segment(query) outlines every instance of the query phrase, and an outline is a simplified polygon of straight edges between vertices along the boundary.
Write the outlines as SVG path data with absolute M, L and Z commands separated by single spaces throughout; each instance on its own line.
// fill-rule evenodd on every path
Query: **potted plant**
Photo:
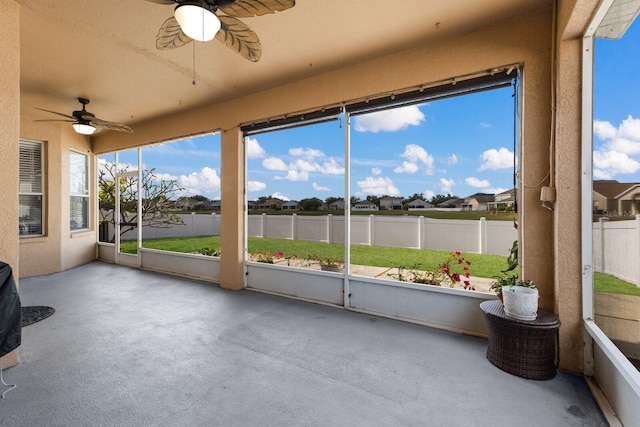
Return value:
M 508 316 L 523 320 L 534 320 L 537 315 L 539 293 L 533 281 L 529 280 L 521 280 L 517 274 L 509 274 L 509 272 L 515 270 L 518 265 L 518 243 L 516 239 L 513 244 L 508 259 L 507 257 L 508 268 L 502 271 L 503 275 L 495 277 L 495 281 L 491 285 L 491 289 L 495 291 L 498 296 L 503 303 L 505 312 Z

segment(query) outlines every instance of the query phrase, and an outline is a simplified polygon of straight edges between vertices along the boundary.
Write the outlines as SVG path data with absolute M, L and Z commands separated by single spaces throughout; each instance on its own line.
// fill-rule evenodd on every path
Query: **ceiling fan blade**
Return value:
M 156 48 L 159 50 L 167 50 L 177 48 L 185 45 L 191 42 L 191 38 L 185 35 L 176 19 L 172 16 L 165 21 L 161 26 L 156 37 Z
M 176 3 L 172 0 L 146 0 L 146 1 L 158 4 L 169 5 L 174 4 Z
M 38 110 L 48 112 L 54 114 L 71 119 L 74 121 L 76 120 L 75 117 L 65 114 L 50 110 L 38 108 L 35 108 Z
M 219 16 L 221 23 L 221 30 L 216 34 L 216 39 L 223 43 L 229 48 L 237 52 L 246 59 L 253 62 L 259 61 L 262 53 L 262 47 L 259 39 L 256 33 L 251 30 L 248 26 L 238 19 L 228 16 Z
M 33 122 L 67 122 L 71 123 L 76 122 L 76 119 L 72 120 L 66 119 L 68 120 L 60 119 L 40 119 L 38 120 L 33 120 Z
M 247 17 L 260 16 L 286 10 L 295 6 L 295 0 L 238 0 L 228 6 L 222 7 L 219 10 L 227 15 L 235 17 Z
M 117 123 L 107 121 L 94 117 L 90 119 L 90 123 L 94 126 L 99 129 L 104 129 L 125 132 L 130 133 L 134 131 L 129 127 L 125 125 Z

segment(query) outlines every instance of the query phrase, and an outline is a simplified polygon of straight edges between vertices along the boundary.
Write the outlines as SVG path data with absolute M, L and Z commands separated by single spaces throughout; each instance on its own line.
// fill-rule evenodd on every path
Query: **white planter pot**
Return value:
M 537 289 L 518 286 L 506 286 L 502 288 L 504 309 L 507 316 L 520 320 L 535 320 L 537 316 L 539 294 Z

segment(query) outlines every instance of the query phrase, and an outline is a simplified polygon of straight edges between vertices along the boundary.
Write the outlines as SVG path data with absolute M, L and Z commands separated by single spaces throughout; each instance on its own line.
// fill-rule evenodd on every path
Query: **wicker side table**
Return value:
M 493 300 L 482 302 L 480 306 L 488 322 L 489 332 L 487 355 L 488 360 L 494 365 L 504 371 L 520 377 L 539 380 L 550 379 L 556 375 L 558 356 L 558 333 L 560 322 L 556 315 L 545 310 L 539 309 L 537 317 L 534 321 L 523 321 L 508 317 L 504 311 L 500 301 Z

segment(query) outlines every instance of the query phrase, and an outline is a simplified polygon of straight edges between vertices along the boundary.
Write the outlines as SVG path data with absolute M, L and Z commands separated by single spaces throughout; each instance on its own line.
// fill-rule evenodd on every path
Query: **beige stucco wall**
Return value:
M 11 266 L 17 281 L 19 273 L 18 234 L 18 207 L 19 203 L 17 190 L 19 173 L 19 144 L 20 86 L 20 61 L 19 36 L 20 32 L 19 19 L 19 6 L 14 0 L 0 0 L 0 41 L 0 103 L 0 156 L 2 163 L 0 170 L 0 183 L 2 183 L 2 204 L 0 210 L 0 260 Z M 3 357 L 2 362 L 3 367 L 12 366 L 18 362 L 18 350 Z
M 89 138 L 75 133 L 70 126 L 56 123 L 34 123 L 30 117 L 22 116 L 20 122 L 20 138 L 44 142 L 44 151 L 46 176 L 45 189 L 45 235 L 41 237 L 28 237 L 20 238 L 19 253 L 20 277 L 31 277 L 61 271 L 90 261 L 95 259 L 96 231 L 70 233 L 69 164 L 69 154 L 71 149 L 88 154 L 92 164 Z M 89 171 L 93 181 L 90 185 L 95 186 L 95 173 Z
M 135 124 L 135 133 L 124 135 L 103 135 L 95 138 L 95 151 L 99 153 L 136 146 L 215 129 L 223 130 L 222 193 L 233 200 L 232 207 L 225 203 L 222 251 L 225 259 L 221 275 L 224 287 L 238 289 L 242 287 L 242 255 L 239 244 L 243 241 L 242 208 L 238 203 L 243 185 L 241 169 L 242 152 L 231 146 L 241 138 L 236 129 L 239 124 L 371 96 L 422 84 L 427 84 L 516 62 L 522 64 L 521 125 L 519 214 L 521 277 L 535 281 L 541 292 L 540 306 L 558 313 L 561 319 L 561 367 L 576 371 L 581 371 L 582 361 L 580 227 L 579 209 L 580 203 L 580 46 L 574 35 L 584 22 L 565 14 L 567 7 L 561 7 L 562 23 L 559 38 L 566 40 L 559 45 L 558 82 L 558 97 L 561 101 L 557 112 L 556 152 L 550 152 L 552 65 L 552 10 L 544 10 L 457 37 L 391 55 L 231 101 L 179 113 L 157 120 Z M 553 212 L 541 207 L 540 188 L 543 184 L 556 186 L 558 202 Z M 580 15 L 589 15 L 587 6 L 576 8 Z M 552 158 L 559 166 L 551 173 Z M 574 7 L 580 1 L 560 4 Z
M 158 120 L 134 125 L 135 133 L 124 135 L 102 135 L 95 139 L 95 151 L 99 153 L 161 141 L 184 135 L 218 129 L 233 133 L 237 125 L 262 119 L 392 92 L 400 89 L 444 80 L 513 63 L 523 63 L 522 82 L 522 139 L 520 165 L 520 188 L 521 275 L 536 282 L 541 294 L 540 304 L 542 308 L 569 310 L 560 317 L 573 319 L 580 314 L 575 303 L 556 305 L 554 226 L 554 214 L 540 205 L 540 186 L 549 184 L 550 157 L 549 144 L 551 121 L 551 31 L 552 11 L 548 9 L 453 38 L 369 61 L 336 71 L 228 102 L 180 113 Z M 230 221 L 228 215 L 234 215 L 230 229 L 224 228 L 223 253 L 241 256 L 236 243 L 229 247 L 232 241 L 241 242 L 244 238 L 240 225 L 243 212 L 239 207 L 224 212 L 223 217 Z M 237 180 L 241 176 L 235 168 L 227 175 L 223 161 L 222 182 L 224 195 L 237 194 Z M 224 266 L 239 269 L 222 275 L 232 281 L 222 285 L 234 289 L 239 288 L 241 261 L 227 259 Z M 573 343 L 578 335 L 570 319 L 566 337 L 560 339 Z M 568 363 L 573 369 L 580 365 L 581 352 L 575 352 Z M 572 233 L 567 245 L 579 255 L 579 246 L 574 246 L 576 235 Z M 580 265 L 572 258 L 568 263 L 571 271 Z M 571 188 L 570 204 L 580 195 L 573 194 L 578 187 Z M 234 150 L 231 160 L 234 165 L 239 161 L 232 157 L 241 154 L 241 150 Z M 237 137 L 223 135 L 223 141 L 231 141 Z M 569 227 L 572 231 L 579 226 L 579 221 Z

